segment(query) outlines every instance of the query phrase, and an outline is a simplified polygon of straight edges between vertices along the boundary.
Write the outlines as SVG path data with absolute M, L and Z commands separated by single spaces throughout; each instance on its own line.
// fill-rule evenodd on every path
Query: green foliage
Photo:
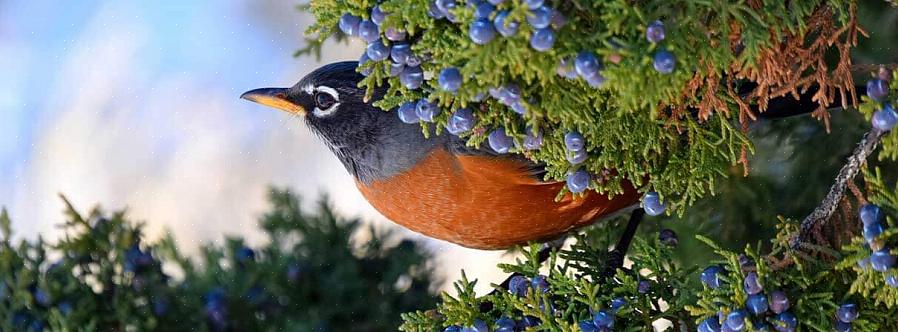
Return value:
M 751 144 L 733 118 L 746 116 L 741 104 L 767 101 L 741 98 L 733 93 L 741 83 L 730 76 L 746 76 L 761 70 L 764 52 L 789 36 L 804 36 L 809 30 L 809 19 L 822 8 L 826 8 L 835 27 L 850 24 L 856 2 L 848 0 L 706 2 L 702 1 L 546 1 L 564 14 L 568 22 L 558 29 L 554 48 L 542 53 L 528 46 L 533 29 L 525 23 L 514 37 L 498 37 L 486 45 L 477 45 L 468 38 L 468 25 L 475 19 L 469 1 L 459 1 L 456 9 L 457 23 L 428 17 L 429 0 L 352 0 L 348 1 L 313 1 L 308 8 L 317 20 L 307 31 L 314 38 L 313 48 L 329 37 L 346 38 L 336 27 L 341 14 L 348 13 L 366 18 L 375 3 L 389 15 L 381 29 L 396 28 L 409 32 L 413 50 L 427 59 L 421 66 L 430 78 L 449 66 L 458 67 L 465 79 L 458 93 L 441 92 L 435 79 L 428 79 L 421 89 L 408 90 L 394 77 L 389 77 L 389 62 L 369 62 L 364 66 L 373 72 L 360 84 L 370 90 L 389 84 L 388 93 L 375 105 L 389 110 L 406 101 L 427 98 L 450 110 L 442 113 L 434 125 L 441 131 L 453 109 L 473 107 L 478 122 L 467 144 L 474 146 L 483 144 L 487 132 L 503 126 L 519 143 L 528 129 L 542 131 L 546 141 L 538 151 L 515 151 L 548 166 L 547 178 L 560 179 L 580 166 L 595 174 L 611 174 L 591 185 L 600 192 L 620 193 L 624 179 L 645 190 L 657 190 L 676 206 L 689 204 L 713 191 L 719 178 L 727 175 L 726 169 L 740 161 Z M 600 89 L 592 88 L 582 79 L 567 80 L 555 73 L 561 59 L 571 59 L 582 51 L 594 52 L 603 60 L 605 83 Z M 528 112 L 522 117 L 494 99 L 476 103 L 476 96 L 507 83 L 519 84 Z M 590 157 L 582 166 L 569 165 L 562 137 L 568 130 L 578 130 L 585 136 Z M 677 57 L 677 69 L 671 75 L 654 71 L 651 57 L 659 50 L 668 50 Z M 646 25 L 659 18 L 665 22 L 666 39 L 656 44 L 645 40 Z M 510 10 L 510 19 L 525 22 L 528 9 L 521 1 L 506 1 L 497 8 Z M 699 117 L 692 116 L 686 109 L 699 109 Z
M 261 225 L 268 238 L 265 245 L 250 250 L 239 236 L 228 238 L 223 245 L 206 244 L 197 259 L 187 258 L 180 253 L 171 235 L 152 243 L 143 240 L 142 224 L 131 222 L 122 211 L 108 215 L 96 208 L 85 218 L 69 204 L 61 238 L 55 245 L 40 240 L 14 242 L 9 226 L 10 222 L 5 210 L 0 216 L 0 331 L 95 331 L 197 330 L 202 331 L 380 331 L 394 329 L 400 323 L 400 313 L 435 304 L 433 269 L 428 263 L 429 255 L 413 241 L 403 240 L 392 246 L 393 235 L 362 228 L 358 220 L 349 220 L 336 216 L 323 199 L 315 213 L 303 211 L 297 198 L 288 191 L 274 190 L 270 194 L 271 208 L 261 219 Z M 361 244 L 351 239 L 361 235 L 370 239 Z

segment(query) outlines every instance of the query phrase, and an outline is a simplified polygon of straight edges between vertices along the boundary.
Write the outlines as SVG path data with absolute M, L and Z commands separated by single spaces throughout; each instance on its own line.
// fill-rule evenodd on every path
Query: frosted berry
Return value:
M 478 19 L 489 19 L 489 17 L 495 9 L 495 6 L 487 2 L 482 2 L 476 6 L 474 13 L 474 17 Z
M 496 30 L 493 25 L 489 20 L 485 19 L 478 19 L 470 24 L 469 29 L 469 36 L 472 41 L 477 44 L 483 45 L 488 43 L 495 38 L 496 34 Z
M 345 34 L 351 36 L 357 36 L 361 19 L 362 18 L 347 13 L 342 15 L 340 19 L 338 24 L 341 31 Z
M 569 58 L 562 58 L 556 68 L 556 73 L 560 76 L 569 79 L 573 79 L 577 77 L 577 73 L 575 69 L 574 70 L 573 60 Z
M 858 318 L 859 314 L 858 308 L 856 304 L 851 303 L 847 303 L 841 305 L 836 312 L 836 318 L 841 321 L 848 323 L 852 322 Z
M 255 260 L 255 253 L 253 249 L 246 247 L 241 247 L 236 250 L 234 255 L 234 259 L 239 263 L 246 263 L 251 262 Z
M 593 317 L 593 324 L 598 327 L 602 327 L 609 328 L 613 327 L 614 323 L 614 314 L 604 310 L 602 310 L 595 313 Z
M 579 53 L 575 59 L 575 63 L 574 63 L 576 71 L 581 77 L 589 77 L 593 75 L 598 72 L 602 68 L 598 60 L 594 54 L 590 52 L 583 51 Z
M 405 43 L 398 43 L 393 45 L 391 49 L 390 56 L 392 61 L 399 64 L 407 64 L 408 59 L 413 55 L 409 44 Z
M 599 72 L 595 72 L 591 76 L 585 77 L 584 78 L 589 86 L 594 88 L 598 88 L 602 86 L 606 80 L 604 76 Z
M 887 285 L 894 288 L 898 288 L 898 276 L 894 275 L 895 274 L 890 274 L 885 277 L 885 281 Z
M 754 272 L 749 272 L 746 276 L 743 281 L 744 291 L 749 294 L 757 294 L 759 293 L 764 289 L 760 283 L 759 276 Z
M 504 127 L 500 127 L 488 135 L 488 142 L 490 147 L 496 152 L 502 154 L 507 153 L 513 145 L 513 139 L 506 135 L 505 129 Z
M 480 92 L 471 98 L 471 101 L 476 102 L 481 102 L 484 100 L 485 100 L 486 95 L 484 92 Z
M 509 13 L 506 9 L 497 13 L 495 17 L 493 22 L 495 30 L 499 32 L 502 36 L 507 37 L 512 36 L 516 34 L 519 28 L 519 22 L 508 20 L 507 15 L 508 17 Z
M 571 131 L 565 134 L 564 139 L 565 146 L 568 151 L 579 151 L 584 149 L 585 145 L 585 139 L 579 132 L 575 131 Z
M 697 329 L 698 332 L 721 332 L 721 327 L 718 321 L 717 317 L 709 317 L 700 323 Z
M 637 292 L 641 294 L 645 294 L 649 292 L 651 288 L 651 282 L 647 280 L 642 280 L 638 282 L 637 287 Z
M 873 114 L 872 123 L 873 127 L 881 131 L 888 131 L 893 129 L 898 123 L 898 113 L 890 104 L 885 104 L 883 109 L 877 111 Z
M 663 74 L 668 74 L 672 73 L 675 69 L 676 65 L 676 59 L 673 53 L 665 50 L 660 50 L 655 53 L 653 60 L 653 66 L 656 71 Z
M 578 324 L 579 330 L 583 332 L 599 332 L 599 330 L 595 325 L 592 320 L 582 320 L 578 322 Z
M 441 109 L 436 104 L 431 102 L 426 99 L 422 99 L 417 102 L 416 107 L 416 113 L 421 120 L 428 122 L 433 122 L 435 117 L 441 113 Z
M 530 44 L 532 48 L 540 52 L 544 52 L 552 48 L 554 44 L 555 40 L 555 34 L 551 29 L 547 28 L 543 28 L 534 31 L 530 39 Z
M 646 32 L 646 37 L 648 41 L 653 43 L 657 43 L 661 41 L 665 38 L 665 29 L 663 24 L 660 20 L 656 20 L 648 25 Z
M 566 154 L 566 158 L 571 165 L 575 165 L 583 163 L 588 158 L 588 154 L 585 149 L 582 149 L 578 151 L 568 151 Z
M 424 78 L 423 70 L 418 66 L 411 67 L 407 67 L 399 76 L 401 84 L 408 89 L 417 89 L 423 84 Z
M 503 316 L 495 321 L 495 327 L 494 332 L 515 332 L 515 321 L 510 318 Z
M 774 291 L 770 293 L 769 300 L 769 307 L 772 312 L 779 314 L 788 310 L 790 306 L 789 300 L 787 296 L 784 292 L 780 291 Z
M 377 40 L 366 47 L 366 53 L 371 60 L 376 61 L 382 61 L 387 59 L 390 55 L 391 51 L 390 47 L 386 45 L 381 41 Z
M 472 110 L 468 108 L 463 108 L 457 110 L 452 114 L 447 122 L 446 127 L 449 132 L 454 135 L 459 135 L 465 132 L 472 130 L 474 125 L 475 119 Z
M 367 54 L 366 52 L 363 52 L 358 61 L 358 65 L 357 68 L 362 68 L 360 72 L 363 76 L 367 76 L 371 74 L 372 70 L 370 67 L 365 67 L 364 65 L 370 61 L 370 59 Z
M 661 201 L 660 194 L 654 191 L 649 192 L 643 197 L 642 206 L 646 213 L 651 216 L 656 216 L 660 215 L 664 213 L 667 207 L 667 203 Z
M 836 320 L 834 323 L 834 331 L 839 332 L 851 332 L 852 330 L 851 328 L 852 324 Z
M 549 286 L 545 276 L 541 275 L 538 275 L 531 279 L 531 287 L 535 290 L 537 290 L 543 293 L 547 292 L 549 288 Z
M 762 293 L 750 295 L 746 301 L 746 309 L 751 313 L 755 315 L 760 315 L 768 311 L 768 301 L 767 296 Z
M 405 102 L 398 108 L 397 112 L 398 116 L 402 122 L 409 124 L 418 123 L 420 120 L 416 112 L 416 103 L 412 102 Z
M 460 72 L 457 68 L 453 67 L 449 67 L 442 70 L 439 75 L 438 79 L 438 83 L 441 89 L 450 92 L 456 92 L 462 84 L 462 76 Z
M 451 13 L 449 12 L 452 10 L 457 6 L 457 4 L 455 0 L 436 0 L 435 3 L 437 8 L 448 18 Z
M 516 275 L 509 280 L 508 288 L 510 293 L 517 296 L 526 296 L 529 286 L 529 282 L 526 277 Z
M 743 311 L 733 311 L 728 314 L 724 323 L 724 325 L 732 331 L 742 331 L 745 327 L 745 320 L 746 316 Z
M 461 332 L 461 327 L 456 325 L 452 325 L 447 327 L 442 331 L 445 332 Z
M 866 241 L 869 243 L 873 242 L 884 231 L 884 227 L 879 223 L 872 224 L 868 224 L 863 226 L 863 235 Z
M 502 4 L 505 0 L 488 0 L 488 2 L 494 5 L 498 5 Z
M 432 1 L 429 6 L 428 9 L 428 15 L 433 18 L 437 19 L 441 19 L 445 17 L 445 15 L 442 10 L 438 7 L 436 1 Z
M 543 6 L 545 0 L 524 0 L 521 2 L 529 8 L 535 8 Z
M 378 40 L 380 38 L 380 34 L 379 27 L 373 22 L 369 20 L 363 20 L 359 25 L 359 37 L 367 43 L 371 43 Z
M 678 239 L 677 235 L 673 230 L 669 229 L 664 229 L 659 232 L 659 241 L 663 244 L 670 247 L 676 247 L 678 244 Z
M 876 101 L 881 101 L 888 95 L 889 89 L 889 82 L 883 79 L 877 78 L 878 79 L 873 79 L 867 82 L 866 90 L 867 96 Z
M 400 41 L 405 40 L 405 39 L 407 35 L 405 31 L 392 27 L 390 27 L 385 30 L 384 34 L 388 40 L 393 41 Z
M 374 6 L 376 7 L 372 8 L 370 18 L 372 22 L 379 26 L 386 20 L 387 14 L 381 10 L 380 6 Z
M 626 304 L 627 303 L 625 299 L 620 297 L 612 300 L 610 307 L 611 310 L 616 313 L 617 312 L 621 310 Z
M 475 320 L 472 326 L 467 328 L 462 329 L 462 331 L 469 332 L 489 332 L 489 329 L 487 325 L 484 321 L 478 319 L 476 320 Z
M 404 69 L 405 69 L 405 65 L 400 63 L 390 63 L 389 71 L 388 73 L 390 77 L 395 77 L 401 74 Z
M 884 220 L 884 216 L 880 207 L 874 204 L 866 204 L 859 209 L 859 215 L 860 219 L 864 225 L 867 225 L 876 223 L 880 223 Z
M 514 112 L 519 114 L 524 116 L 527 112 L 527 108 L 526 104 L 522 101 L 518 100 L 511 103 L 510 107 Z
M 704 285 L 711 289 L 716 289 L 720 287 L 721 283 L 719 276 L 723 271 L 723 268 L 717 265 L 713 265 L 704 269 L 701 275 L 701 280 Z
M 558 30 L 562 28 L 567 23 L 567 19 L 560 11 L 553 9 L 552 11 L 551 26 L 553 29 Z
M 516 102 L 520 100 L 521 94 L 521 90 L 517 85 L 513 84 L 507 84 L 499 88 L 498 92 L 499 96 L 498 98 L 502 104 L 509 106 Z
M 864 257 L 866 258 L 859 259 L 857 262 L 857 266 L 862 270 L 867 270 L 871 268 L 870 257 Z
M 590 179 L 590 175 L 585 169 L 580 169 L 571 173 L 567 176 L 566 181 L 568 188 L 572 193 L 579 193 L 585 191 L 589 186 Z
M 526 16 L 527 22 L 535 29 L 541 29 L 549 27 L 553 14 L 553 12 L 551 8 L 544 6 L 539 7 L 531 9 Z
M 419 56 L 412 54 L 406 60 L 406 65 L 412 67 L 416 67 L 420 65 L 422 60 Z
M 543 137 L 542 132 L 538 129 L 535 134 L 529 126 L 526 130 L 526 134 L 523 140 L 523 146 L 525 150 L 532 150 L 539 149 L 542 145 L 543 141 Z
M 895 266 L 896 261 L 896 257 L 891 254 L 889 249 L 881 249 L 873 252 L 870 258 L 870 263 L 873 269 L 877 271 L 884 272 L 891 268 Z

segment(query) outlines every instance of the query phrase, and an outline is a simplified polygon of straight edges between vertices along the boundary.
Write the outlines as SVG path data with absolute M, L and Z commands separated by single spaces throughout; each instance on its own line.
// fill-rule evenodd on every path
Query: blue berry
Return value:
M 567 176 L 566 181 L 569 190 L 573 193 L 580 193 L 584 191 L 589 187 L 590 179 L 590 175 L 585 169 L 579 169 L 571 173 Z
M 359 26 L 362 18 L 347 13 L 342 15 L 339 21 L 339 27 L 341 31 L 345 34 L 350 36 L 354 36 L 358 34 Z
M 506 135 L 505 128 L 503 127 L 499 127 L 488 135 L 488 142 L 490 147 L 496 152 L 502 154 L 507 153 L 513 145 L 513 139 Z
M 873 114 L 872 123 L 873 127 L 881 131 L 888 131 L 893 129 L 898 123 L 898 114 L 892 106 L 886 103 L 882 109 L 877 111 Z
M 541 29 L 549 27 L 553 14 L 553 12 L 551 8 L 544 6 L 539 7 L 531 9 L 528 13 L 526 17 L 528 23 L 535 29 Z
M 489 19 L 489 17 L 495 9 L 495 6 L 487 2 L 484 2 L 477 5 L 474 12 L 474 17 L 478 19 Z
M 876 101 L 881 101 L 888 95 L 889 89 L 889 82 L 885 80 L 877 78 L 878 79 L 873 79 L 867 82 L 866 91 L 867 95 L 872 99 Z
M 543 142 L 543 136 L 541 131 L 537 129 L 535 133 L 533 131 L 529 126 L 526 130 L 526 134 L 523 140 L 523 146 L 525 150 L 532 150 L 539 149 Z
M 637 287 L 637 292 L 641 294 L 645 294 L 649 292 L 651 288 L 651 282 L 647 280 L 642 280 L 638 282 Z
M 486 95 L 484 92 L 480 92 L 471 98 L 471 101 L 476 102 L 481 102 L 484 100 L 485 100 Z
M 460 87 L 462 83 L 462 76 L 460 72 L 457 68 L 453 67 L 449 67 L 442 70 L 439 75 L 438 81 L 440 88 L 446 91 L 451 92 L 456 92 Z
M 496 34 L 496 30 L 493 25 L 489 20 L 485 19 L 478 19 L 470 24 L 469 29 L 469 36 L 472 41 L 477 44 L 483 45 L 488 43 L 495 38 Z
M 744 291 L 749 294 L 757 294 L 759 293 L 764 289 L 760 283 L 759 276 L 754 272 L 749 272 L 743 281 Z
M 590 52 L 583 51 L 579 53 L 575 59 L 575 63 L 574 63 L 576 71 L 581 77 L 589 77 L 597 73 L 601 68 L 601 66 L 598 60 L 594 54 Z
M 363 40 L 368 43 L 372 43 L 380 38 L 380 33 L 379 28 L 374 22 L 367 20 L 363 20 L 359 25 L 359 37 Z
M 525 103 L 519 100 L 516 101 L 512 103 L 511 103 L 510 107 L 514 112 L 519 114 L 524 115 L 527 113 L 527 107 Z
M 393 41 L 400 41 L 405 40 L 405 39 L 407 35 L 405 31 L 392 27 L 390 27 L 385 30 L 384 34 L 388 40 Z
M 611 311 L 615 313 L 619 312 L 627 303 L 627 302 L 624 298 L 618 297 L 619 298 L 614 298 L 611 302 L 610 307 Z
M 399 76 L 401 84 L 408 89 L 417 89 L 423 84 L 424 78 L 423 70 L 418 66 L 411 67 L 407 67 Z
M 52 302 L 50 294 L 44 290 L 40 288 L 37 288 L 32 291 L 32 296 L 35 302 L 40 305 L 43 306 L 49 306 Z
M 867 270 L 871 267 L 870 258 L 871 257 L 864 257 L 866 258 L 859 259 L 857 262 L 858 267 L 862 270 Z
M 521 90 L 517 85 L 513 84 L 507 84 L 499 88 L 499 95 L 498 100 L 502 103 L 509 106 L 516 102 L 520 100 L 521 94 Z
M 487 0 L 489 3 L 497 6 L 503 3 L 506 0 Z
M 71 302 L 67 301 L 60 303 L 57 307 L 58 310 L 65 316 L 67 316 L 73 312 L 74 308 Z M 164 314 L 164 312 L 160 314 L 157 311 L 156 315 L 159 316 Z
M 599 330 L 595 325 L 592 320 L 582 320 L 578 322 L 578 326 L 581 332 L 599 332 Z
M 769 307 L 771 311 L 777 314 L 783 313 L 789 309 L 790 305 L 789 299 L 785 293 L 781 291 L 777 290 L 770 293 L 769 302 Z
M 537 290 L 543 293 L 547 292 L 549 288 L 549 286 L 545 276 L 541 275 L 538 275 L 531 279 L 531 287 L 535 290 Z
M 663 24 L 660 20 L 656 20 L 648 25 L 646 32 L 646 37 L 648 41 L 653 43 L 657 43 L 665 39 L 665 29 Z
M 367 76 L 371 74 L 372 70 L 372 68 L 363 66 L 370 61 L 370 59 L 367 54 L 367 52 L 363 52 L 358 61 L 358 67 L 356 68 L 362 68 L 360 72 L 363 76 Z
M 894 288 L 898 288 L 898 276 L 897 276 L 894 274 L 890 274 L 885 277 L 885 281 L 887 285 Z
M 723 268 L 717 265 L 713 265 L 704 269 L 701 274 L 701 280 L 704 285 L 711 289 L 716 289 L 720 287 L 721 283 L 719 276 L 722 272 L 724 272 Z
M 504 10 L 497 13 L 495 17 L 493 22 L 495 30 L 499 32 L 502 36 L 507 37 L 514 36 L 517 32 L 519 27 L 519 23 L 515 21 L 508 20 L 509 11 Z
M 429 6 L 428 9 L 428 15 L 433 18 L 436 19 L 441 19 L 445 17 L 445 15 L 441 9 L 437 5 L 436 1 L 432 1 Z
M 614 314 L 604 310 L 602 310 L 595 313 L 593 317 L 593 324 L 598 327 L 604 327 L 609 328 L 613 327 L 614 323 Z
M 540 325 L 541 321 L 537 318 L 532 316 L 524 316 L 521 321 L 518 322 L 518 328 L 522 330 L 526 329 L 528 327 L 534 327 Z
M 896 257 L 891 254 L 889 249 L 881 249 L 873 252 L 870 258 L 870 262 L 873 269 L 880 272 L 884 272 L 891 268 L 895 266 L 896 261 Z
M 564 137 L 564 141 L 567 151 L 579 151 L 584 149 L 585 145 L 585 139 L 579 132 L 575 131 L 571 131 L 566 133 Z
M 745 320 L 746 316 L 744 312 L 738 310 L 729 313 L 726 318 L 724 323 L 726 327 L 733 331 L 742 331 L 745 327 Z
M 508 288 L 510 293 L 517 296 L 526 296 L 529 286 L 530 282 L 528 281 L 526 277 L 520 276 L 513 276 L 509 281 Z
M 768 311 L 768 301 L 767 296 L 762 293 L 750 295 L 746 301 L 746 309 L 750 312 L 755 315 L 760 315 Z
M 840 305 L 836 312 L 836 318 L 843 322 L 850 323 L 857 319 L 859 315 L 859 313 L 857 305 L 852 303 L 848 303 Z
M 255 253 L 253 249 L 244 246 L 238 249 L 237 250 L 234 255 L 235 259 L 238 263 L 247 263 L 251 262 L 255 260 Z
M 473 329 L 469 331 L 473 332 L 489 332 L 489 329 L 487 325 L 484 321 L 478 319 L 477 320 L 476 319 L 471 327 Z M 463 331 L 465 331 L 464 328 Z
M 588 154 L 585 149 L 582 149 L 578 151 L 568 151 L 566 154 L 566 159 L 573 165 L 575 165 L 583 163 L 588 158 Z
M 676 65 L 676 59 L 674 55 L 670 52 L 665 50 L 660 50 L 654 54 L 653 64 L 654 68 L 657 72 L 664 74 L 668 74 L 672 73 L 675 69 Z
M 851 328 L 852 324 L 836 320 L 834 323 L 834 330 L 837 332 L 851 332 Z
M 452 114 L 447 122 L 446 127 L 449 132 L 454 135 L 459 135 L 465 132 L 472 130 L 474 125 L 475 119 L 472 110 L 469 108 L 463 108 L 457 110 Z
M 379 26 L 386 20 L 387 14 L 381 10 L 380 6 L 374 6 L 376 7 L 372 8 L 370 18 L 372 22 Z
M 522 3 L 527 6 L 527 7 L 532 9 L 535 8 L 543 6 L 545 0 L 523 0 Z
M 599 72 L 597 72 L 588 77 L 584 77 L 586 81 L 589 86 L 594 88 L 598 88 L 602 86 L 606 80 L 604 76 Z
M 867 225 L 876 223 L 880 223 L 884 220 L 884 216 L 880 207 L 874 204 L 866 204 L 859 209 L 859 215 L 860 219 L 864 225 Z
M 441 109 L 436 104 L 431 102 L 426 99 L 422 99 L 417 102 L 416 107 L 416 113 L 421 120 L 427 122 L 433 122 L 436 116 L 441 113 Z
M 457 5 L 457 3 L 453 0 L 437 0 L 436 2 L 438 7 L 449 21 L 455 23 L 459 22 L 456 15 L 453 12 Z
M 301 276 L 303 270 L 301 266 L 298 264 L 294 263 L 290 263 L 287 268 L 286 275 L 288 280 L 294 282 L 298 281 Z
M 390 47 L 386 45 L 381 41 L 377 40 L 366 47 L 366 53 L 369 59 L 373 61 L 382 61 L 386 59 L 390 56 L 391 51 Z
M 405 102 L 398 108 L 397 113 L 400 120 L 405 123 L 409 124 L 418 123 L 420 120 L 416 112 L 416 104 L 413 102 Z
M 678 244 L 678 239 L 677 235 L 673 230 L 669 229 L 664 229 L 659 232 L 659 241 L 663 244 L 670 247 L 676 247 Z
M 405 65 L 400 63 L 390 63 L 389 72 L 389 76 L 391 77 L 395 77 L 399 75 L 404 71 L 405 67 Z
M 575 69 L 574 70 L 573 60 L 569 58 L 562 58 L 559 62 L 558 66 L 556 68 L 556 73 L 560 76 L 569 79 L 573 79 L 577 77 L 577 73 Z
M 406 59 L 406 65 L 412 67 L 416 67 L 420 65 L 422 60 L 421 57 L 420 57 L 413 54 Z
M 399 64 L 407 64 L 408 59 L 413 55 L 409 44 L 405 43 L 398 43 L 393 45 L 390 52 L 390 56 L 392 61 Z
M 455 325 L 450 325 L 452 326 L 448 326 L 442 331 L 445 332 L 461 332 L 462 327 Z
M 566 18 L 560 11 L 553 9 L 552 12 L 553 12 L 551 20 L 551 27 L 556 30 L 558 30 L 562 28 L 567 23 L 567 19 Z
M 884 230 L 884 227 L 879 223 L 872 224 L 868 224 L 863 226 L 863 235 L 866 241 L 869 243 L 873 242 Z
M 642 202 L 643 208 L 648 215 L 652 216 L 656 216 L 660 215 L 664 213 L 667 207 L 667 203 L 661 201 L 660 194 L 654 191 L 646 193 L 644 197 Z
M 495 327 L 494 332 L 515 332 L 515 321 L 510 318 L 503 316 L 495 321 Z
M 555 34 L 551 29 L 547 28 L 540 28 L 542 29 L 535 30 L 531 36 L 530 40 L 530 44 L 532 48 L 540 52 L 544 52 L 552 48 L 554 44 L 555 40 Z
M 709 317 L 701 322 L 697 328 L 698 332 L 721 332 L 721 327 L 718 321 L 717 317 Z

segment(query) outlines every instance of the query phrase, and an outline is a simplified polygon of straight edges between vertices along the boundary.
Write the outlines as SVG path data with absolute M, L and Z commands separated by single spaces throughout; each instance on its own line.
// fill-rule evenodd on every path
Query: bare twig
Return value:
M 826 196 L 818 207 L 802 221 L 798 234 L 792 240 L 790 245 L 794 250 L 802 243 L 807 242 L 811 237 L 814 230 L 818 225 L 821 226 L 827 222 L 836 210 L 845 193 L 849 183 L 853 180 L 879 142 L 884 133 L 878 130 L 874 129 L 866 134 L 855 149 L 844 166 L 840 170 L 833 185 Z

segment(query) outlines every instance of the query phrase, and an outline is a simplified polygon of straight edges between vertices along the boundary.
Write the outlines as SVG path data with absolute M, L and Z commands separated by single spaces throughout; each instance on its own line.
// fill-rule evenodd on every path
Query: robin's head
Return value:
M 420 159 L 435 144 L 434 140 L 424 140 L 419 127 L 402 123 L 395 113 L 382 111 L 371 104 L 381 97 L 385 88 L 377 89 L 370 100 L 365 99 L 365 90 L 357 86 L 364 76 L 356 72 L 357 61 L 328 64 L 311 72 L 291 88 L 262 88 L 246 92 L 241 97 L 294 115 L 304 119 L 311 129 L 321 137 L 351 173 L 361 182 L 368 182 L 393 175 L 407 169 Z

